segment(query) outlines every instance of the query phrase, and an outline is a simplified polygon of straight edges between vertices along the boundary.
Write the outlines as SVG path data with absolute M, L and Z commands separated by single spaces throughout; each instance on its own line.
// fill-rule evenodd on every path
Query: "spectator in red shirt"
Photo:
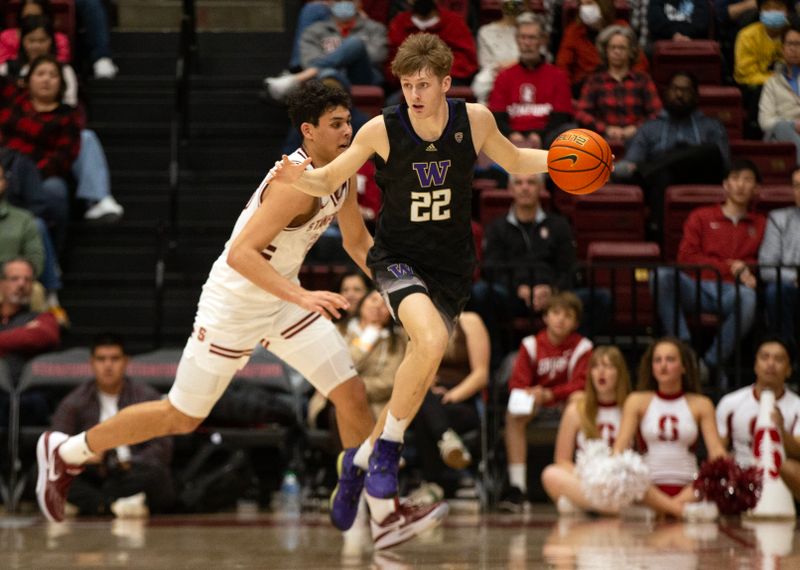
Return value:
M 462 17 L 455 12 L 439 7 L 434 0 L 413 0 L 411 10 L 397 13 L 389 24 L 388 36 L 389 54 L 386 59 L 387 65 L 384 74 L 388 82 L 394 82 L 393 87 L 397 85 L 396 80 L 389 67 L 403 41 L 413 33 L 426 32 L 439 36 L 452 51 L 454 57 L 450 75 L 453 85 L 469 86 L 478 68 L 476 43 L 472 32 Z
M 749 332 L 754 320 L 756 304 L 756 278 L 750 267 L 758 264 L 758 251 L 764 234 L 766 222 L 764 217 L 749 210 L 751 202 L 756 195 L 760 176 L 758 169 L 750 160 L 735 159 L 723 184 L 725 199 L 723 204 L 696 208 L 685 221 L 677 261 L 681 264 L 710 265 L 718 271 L 702 270 L 699 281 L 685 272 L 679 272 L 676 286 L 675 269 L 657 270 L 658 295 L 657 300 L 659 314 L 666 333 L 688 341 L 690 336 L 682 310 L 717 312 L 721 304 L 721 328 L 702 360 L 711 368 L 721 366 L 732 354 L 736 343 Z M 700 307 L 694 307 L 698 286 L 700 290 Z M 677 325 L 674 320 L 676 303 L 679 303 Z M 718 273 L 721 278 L 721 297 L 718 291 Z
M 514 144 L 521 147 L 542 148 L 560 132 L 559 127 L 571 120 L 572 104 L 568 78 L 562 70 L 544 61 L 542 51 L 547 43 L 544 24 L 539 17 L 529 13 L 518 16 L 516 35 L 520 55 L 519 63 L 499 73 L 489 98 L 488 106 L 495 115 L 500 129 Z
M 635 135 L 640 125 L 647 120 L 654 119 L 663 108 L 656 87 L 648 74 L 633 70 L 632 65 L 638 59 L 639 51 L 634 32 L 627 26 L 612 25 L 604 29 L 597 38 L 598 50 L 605 69 L 591 74 L 584 83 L 576 111 L 576 120 L 580 126 L 593 130 L 603 135 L 611 143 L 625 144 Z
M 576 19 L 565 27 L 556 57 L 556 65 L 562 69 L 568 74 L 573 90 L 573 95 L 577 97 L 586 78 L 600 67 L 602 58 L 602 52 L 598 53 L 596 41 L 600 31 L 613 24 L 623 26 L 629 26 L 625 20 L 617 19 L 613 0 L 581 0 Z M 639 52 L 636 58 L 634 67 L 636 71 L 648 72 L 648 62 L 643 53 Z
M 505 502 L 513 510 L 524 503 L 527 477 L 526 469 L 527 453 L 526 425 L 546 407 L 559 413 L 569 397 L 584 388 L 588 363 L 592 353 L 592 342 L 576 332 L 582 315 L 582 303 L 572 292 L 562 292 L 552 297 L 544 315 L 545 329 L 536 334 L 523 339 L 509 382 L 509 390 L 522 389 L 534 396 L 533 413 L 525 415 L 506 414 L 505 440 L 508 462 L 510 488 Z
M 30 305 L 32 290 L 35 279 L 34 267 L 26 258 L 17 257 L 8 260 L 0 266 L 0 358 L 4 359 L 9 366 L 13 383 L 16 384 L 25 362 L 34 356 L 56 349 L 60 342 L 60 329 L 54 316 L 48 312 L 39 313 L 31 310 Z M 49 412 L 47 402 L 43 395 L 34 391 L 26 391 L 20 403 L 21 422 L 25 425 L 46 425 Z M 0 397 L 0 425 L 8 425 L 8 400 L 4 391 Z
M 17 28 L 8 28 L 0 32 L 0 63 L 16 59 L 19 55 L 21 39 L 21 30 Z M 34 16 L 43 16 L 52 21 L 53 17 L 52 10 L 47 0 L 24 0 L 19 4 L 16 21 L 18 27 L 24 18 Z M 71 61 L 70 41 L 66 35 L 56 31 L 55 36 L 56 51 L 59 62 L 67 63 Z

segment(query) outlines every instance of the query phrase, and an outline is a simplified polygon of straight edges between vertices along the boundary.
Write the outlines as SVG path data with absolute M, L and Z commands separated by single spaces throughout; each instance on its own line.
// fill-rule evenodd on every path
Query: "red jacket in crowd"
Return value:
M 572 85 L 584 81 L 587 76 L 597 70 L 601 64 L 600 56 L 595 43 L 597 34 L 590 34 L 586 25 L 581 22 L 574 21 L 565 28 L 557 54 L 555 64 L 566 72 Z M 649 67 L 644 52 L 640 51 L 638 60 L 633 67 L 633 71 L 647 72 Z M 617 19 L 613 25 L 629 26 L 628 21 Z
M 550 406 L 565 401 L 573 392 L 584 389 L 589 361 L 593 346 L 590 340 L 577 333 L 573 333 L 557 346 L 553 345 L 548 338 L 546 329 L 523 339 L 509 382 L 509 389 L 533 387 L 539 385 L 552 391 L 554 399 Z
M 408 11 L 398 13 L 390 22 L 388 32 L 389 53 L 385 76 L 388 82 L 398 82 L 391 72 L 391 62 L 394 58 L 399 47 L 406 38 L 414 33 L 425 32 L 437 35 L 449 46 L 453 53 L 454 59 L 450 75 L 455 79 L 469 80 L 478 70 L 476 44 L 472 32 L 458 13 L 438 7 L 439 22 L 431 27 L 421 30 L 411 21 L 412 13 Z
M 692 211 L 684 224 L 677 260 L 680 264 L 702 264 L 717 267 L 724 281 L 733 283 L 734 277 L 730 269 L 730 262 L 738 259 L 754 266 L 758 261 L 758 251 L 764 234 L 766 221 L 763 215 L 749 212 L 736 223 L 725 216 L 720 204 L 698 208 Z M 715 272 L 708 270 L 702 272 L 700 279 L 717 280 Z

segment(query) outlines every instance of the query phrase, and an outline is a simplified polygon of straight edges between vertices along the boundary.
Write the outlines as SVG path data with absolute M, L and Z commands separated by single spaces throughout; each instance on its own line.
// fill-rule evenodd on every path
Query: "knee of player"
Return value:
M 348 408 L 366 405 L 367 401 L 366 389 L 363 381 L 359 376 L 355 376 L 340 385 L 329 393 L 329 398 L 334 405 L 338 408 Z
M 426 329 L 419 332 L 411 338 L 412 349 L 432 359 L 440 359 L 447 348 L 449 338 L 443 326 L 441 330 L 435 327 L 431 327 L 430 329 Z
M 204 420 L 206 418 L 198 418 L 190 416 L 182 412 L 169 403 L 167 411 L 168 424 L 170 433 L 176 435 L 194 432 Z

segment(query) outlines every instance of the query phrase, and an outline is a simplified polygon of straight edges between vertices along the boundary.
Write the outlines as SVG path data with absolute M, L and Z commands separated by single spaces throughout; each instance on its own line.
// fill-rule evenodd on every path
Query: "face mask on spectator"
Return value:
M 333 3 L 330 8 L 333 17 L 339 20 L 348 20 L 356 16 L 357 11 L 354 2 L 348 0 L 344 1 L 338 1 Z
M 779 10 L 765 10 L 760 13 L 759 19 L 761 23 L 768 28 L 779 29 L 788 24 L 788 20 L 785 13 Z
M 516 16 L 522 13 L 523 9 L 523 2 L 520 0 L 507 0 L 502 3 L 502 11 L 504 15 Z
M 600 8 L 597 4 L 584 4 L 579 7 L 579 18 L 586 26 L 593 26 L 600 22 L 602 18 L 602 14 Z

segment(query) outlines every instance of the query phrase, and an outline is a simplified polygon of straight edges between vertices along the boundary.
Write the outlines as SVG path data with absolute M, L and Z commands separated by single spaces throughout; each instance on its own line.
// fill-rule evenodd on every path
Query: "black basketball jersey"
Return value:
M 466 106 L 463 100 L 448 99 L 448 123 L 437 141 L 424 141 L 415 133 L 408 116 L 408 108 L 405 103 L 385 108 L 383 114 L 390 145 L 388 162 L 376 157 L 376 182 L 382 190 L 383 200 L 376 227 L 375 244 L 369 255 L 370 261 L 385 257 L 400 257 L 408 260 L 414 267 L 431 272 L 444 272 L 466 277 L 472 274 L 475 262 L 475 251 L 471 228 L 472 180 L 476 156 Z

